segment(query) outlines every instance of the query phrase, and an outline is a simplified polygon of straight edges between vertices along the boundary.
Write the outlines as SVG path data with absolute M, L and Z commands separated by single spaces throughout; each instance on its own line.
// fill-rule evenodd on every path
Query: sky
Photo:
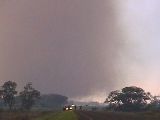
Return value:
M 17 82 L 18 86 L 18 90 L 22 90 L 24 85 L 28 82 L 32 82 L 34 87 L 42 92 L 42 94 L 51 93 L 56 93 L 65 95 L 72 99 L 85 101 L 104 101 L 110 91 L 122 88 L 126 86 L 136 86 L 141 87 L 155 95 L 160 95 L 160 90 L 159 86 L 160 82 L 160 53 L 160 40 L 159 42 L 160 35 L 159 31 L 160 27 L 159 20 L 160 18 L 159 9 L 160 2 L 156 0 L 105 0 L 41 0 L 1 0 L 0 3 L 0 81 L 1 86 L 5 81 L 12 80 Z

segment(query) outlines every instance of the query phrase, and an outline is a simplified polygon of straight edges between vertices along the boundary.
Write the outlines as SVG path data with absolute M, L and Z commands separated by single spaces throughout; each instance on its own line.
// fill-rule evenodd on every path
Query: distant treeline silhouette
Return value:
M 37 90 L 36 90 L 32 87 L 32 83 L 28 83 L 24 86 L 24 90 L 19 93 L 19 97 L 21 98 L 21 108 L 26 110 L 30 110 L 33 105 L 35 104 L 35 100 L 40 98 L 40 92 Z M 0 93 L 0 97 L 3 101 L 5 105 L 9 107 L 9 110 L 13 110 L 12 109 L 15 104 L 15 98 L 18 93 L 16 90 L 17 84 L 17 83 L 12 81 L 8 81 L 4 83 L 1 88 Z
M 18 109 L 25 110 L 29 110 L 33 107 L 37 108 L 38 109 L 57 109 L 58 107 L 62 107 L 62 105 L 67 103 L 68 98 L 65 96 L 60 95 L 56 94 L 42 95 L 41 96 L 40 91 L 39 91 L 32 87 L 32 83 L 27 83 L 24 87 L 23 91 L 22 91 L 18 93 L 17 89 L 16 91 L 17 85 L 17 83 L 12 81 L 7 81 L 1 86 L 0 91 L 0 109 L 5 108 L 6 110 L 7 106 L 9 110 Z
M 110 93 L 106 99 L 105 103 L 109 103 L 108 110 L 117 111 L 128 111 L 126 112 L 134 111 L 139 112 L 137 111 L 154 110 L 160 110 L 160 101 L 158 97 L 159 96 L 152 96 L 150 92 L 146 92 L 141 88 L 134 86 L 130 86 L 132 87 L 126 87 L 120 90 L 116 90 L 111 92 Z

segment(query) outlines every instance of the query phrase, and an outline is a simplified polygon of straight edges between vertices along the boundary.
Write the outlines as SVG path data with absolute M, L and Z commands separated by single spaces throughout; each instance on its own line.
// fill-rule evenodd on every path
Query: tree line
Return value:
M 108 109 L 110 110 L 117 111 L 128 111 L 126 112 L 134 111 L 138 111 L 151 110 L 160 109 L 160 100 L 156 97 L 158 96 L 152 96 L 150 92 L 146 92 L 141 88 L 134 86 L 130 86 L 132 87 L 127 87 L 120 89 L 122 90 L 117 90 L 110 92 L 108 96 L 105 101 L 105 103 L 108 103 L 109 105 Z
M 12 110 L 15 104 L 15 97 L 18 96 L 20 97 L 21 103 L 21 109 L 28 110 L 30 110 L 35 103 L 36 99 L 39 99 L 40 97 L 40 92 L 34 88 L 32 87 L 32 83 L 28 83 L 24 86 L 24 90 L 18 93 L 16 89 L 17 87 L 17 83 L 12 81 L 8 81 L 6 82 L 1 86 L 0 93 L 0 99 L 2 99 L 3 100 L 5 105 L 8 106 L 9 110 Z

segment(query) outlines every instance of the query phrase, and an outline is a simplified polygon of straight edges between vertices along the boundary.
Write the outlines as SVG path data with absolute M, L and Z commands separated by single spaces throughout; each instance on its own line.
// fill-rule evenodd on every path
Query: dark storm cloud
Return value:
M 58 93 L 66 95 L 70 97 L 85 96 L 96 93 L 96 91 L 107 90 L 111 89 L 116 85 L 117 73 L 116 68 L 115 70 L 117 56 L 123 45 L 116 21 L 113 4 L 108 0 L 100 0 L 102 1 L 94 0 L 33 0 L 12 0 L 5 5 L 0 13 L 0 22 L 1 26 L 0 31 L 0 52 L 1 60 L 0 65 L 2 66 L 0 69 L 1 72 L 0 77 L 1 80 L 16 80 L 22 87 L 27 81 L 32 81 L 35 87 L 45 93 Z

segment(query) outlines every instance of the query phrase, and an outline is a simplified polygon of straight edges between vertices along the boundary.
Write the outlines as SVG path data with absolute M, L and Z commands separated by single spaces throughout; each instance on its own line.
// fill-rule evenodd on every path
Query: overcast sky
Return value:
M 160 94 L 159 84 L 160 84 L 160 32 L 160 17 L 159 10 L 160 2 L 156 0 L 105 0 L 25 0 L 0 0 L 0 74 L 1 86 L 5 80 L 13 80 L 17 82 L 19 86 L 18 88 L 20 91 L 27 82 L 33 82 L 33 86 L 43 93 L 58 93 L 75 99 L 104 101 L 107 93 L 113 90 L 122 88 L 122 87 L 135 85 L 143 88 L 147 91 L 149 91 L 156 95 Z

